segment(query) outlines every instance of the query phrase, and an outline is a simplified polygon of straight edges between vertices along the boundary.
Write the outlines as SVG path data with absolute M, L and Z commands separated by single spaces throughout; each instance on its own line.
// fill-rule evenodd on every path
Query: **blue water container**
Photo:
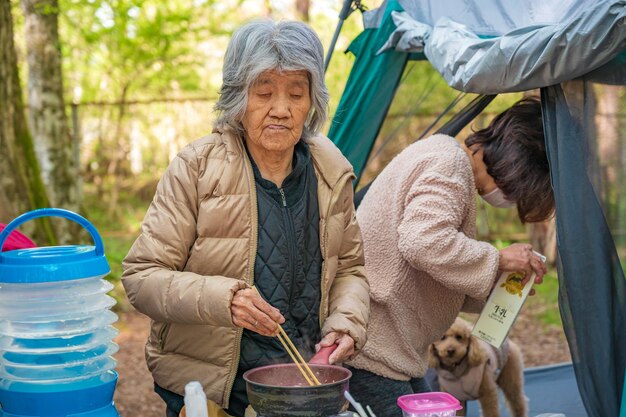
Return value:
M 67 210 L 50 208 L 31 211 L 16 218 L 0 233 L 0 250 L 11 232 L 26 221 L 42 217 L 59 217 L 71 220 L 83 226 L 90 234 L 95 246 L 75 245 L 21 249 L 0 253 L 0 417 L 120 417 L 112 401 L 117 377 L 113 355 L 119 348 L 112 340 L 118 332 L 112 325 L 118 318 L 110 309 L 116 301 L 106 294 L 114 287 L 103 279 L 110 271 L 104 252 L 102 239 L 93 225 L 80 215 Z

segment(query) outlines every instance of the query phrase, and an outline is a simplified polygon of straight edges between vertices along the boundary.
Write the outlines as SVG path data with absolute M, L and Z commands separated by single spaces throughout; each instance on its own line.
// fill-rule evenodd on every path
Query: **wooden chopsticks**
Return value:
M 311 386 L 322 385 L 319 381 L 288 336 L 280 324 L 276 323 L 279 330 L 277 336 L 284 348 L 291 358 L 306 381 Z M 261 296 L 261 294 L 255 286 L 251 287 Z

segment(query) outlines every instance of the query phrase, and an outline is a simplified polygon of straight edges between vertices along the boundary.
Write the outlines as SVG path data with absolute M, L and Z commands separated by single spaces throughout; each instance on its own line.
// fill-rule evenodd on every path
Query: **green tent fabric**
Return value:
M 621 408 L 620 417 L 626 417 L 626 371 L 624 379 L 622 396 L 621 403 Z
M 558 248 L 559 304 L 564 330 L 569 344 L 579 389 L 589 417 L 619 416 L 626 360 L 626 282 L 619 249 L 616 238 L 619 227 L 624 220 L 624 203 L 623 184 L 626 174 L 621 168 L 622 160 L 608 157 L 603 151 L 602 133 L 594 121 L 601 109 L 596 105 L 597 93 L 604 85 L 584 78 L 544 88 L 541 92 L 546 145 L 556 206 L 556 236 Z M 618 168 L 619 176 L 610 177 L 605 173 Z M 622 143 L 626 136 L 616 129 L 617 139 Z M 617 93 L 626 91 L 626 87 L 614 86 Z M 626 71 L 621 69 L 622 81 L 626 81 Z M 616 107 L 616 118 L 624 112 Z
M 396 28 L 390 16 L 391 11 L 402 11 L 401 6 L 395 1 L 390 1 L 380 27 L 376 29 L 366 29 L 353 41 L 348 50 L 356 56 L 354 64 L 330 128 L 328 135 L 352 164 L 358 179 L 367 163 L 369 154 L 394 96 L 409 56 L 405 52 L 388 51 L 377 56 L 376 53 Z

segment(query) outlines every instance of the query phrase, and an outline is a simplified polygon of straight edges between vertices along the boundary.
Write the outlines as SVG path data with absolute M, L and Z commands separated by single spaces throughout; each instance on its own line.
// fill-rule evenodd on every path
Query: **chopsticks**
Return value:
M 278 324 L 280 331 L 281 332 L 277 335 L 281 343 L 293 361 L 296 365 L 303 376 L 310 386 L 320 385 L 320 383 L 313 372 L 308 365 L 304 360 L 298 351 L 280 325 Z
M 321 384 L 315 375 L 288 336 L 280 324 L 276 323 L 279 329 L 277 336 L 279 340 L 306 381 L 311 386 L 321 385 Z M 256 286 L 252 286 L 253 289 L 261 296 L 261 295 Z

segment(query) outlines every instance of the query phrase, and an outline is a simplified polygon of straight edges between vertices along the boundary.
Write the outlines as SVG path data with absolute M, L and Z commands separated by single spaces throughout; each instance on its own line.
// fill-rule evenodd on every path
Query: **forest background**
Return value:
M 340 0 L 28 0 L 16 1 L 0 0 L 0 205 L 0 223 L 7 223 L 22 213 L 40 207 L 60 207 L 80 213 L 94 224 L 105 241 L 105 251 L 112 271 L 107 278 L 117 286 L 112 294 L 118 301 L 116 309 L 120 316 L 120 363 L 125 356 L 123 340 L 135 340 L 140 351 L 142 343 L 123 333 L 129 324 L 147 327 L 146 319 L 133 312 L 120 283 L 121 262 L 139 232 L 140 225 L 164 168 L 184 145 L 212 131 L 213 108 L 221 82 L 222 57 L 232 32 L 246 20 L 263 16 L 307 21 L 317 32 L 328 49 L 342 4 Z M 453 112 L 437 120 L 438 115 L 458 98 L 458 107 L 472 99 L 449 88 L 428 62 L 413 62 L 408 65 L 359 187 L 372 180 L 391 158 L 419 136 L 446 121 Z M 570 358 L 559 323 L 556 271 L 552 266 L 544 284 L 538 287 L 538 295 L 528 302 L 514 334 L 530 334 L 523 344 L 530 364 L 543 364 Z M 513 242 L 530 242 L 554 264 L 555 250 L 554 221 L 523 227 L 512 210 L 493 210 L 479 203 L 478 236 L 500 247 Z M 350 71 L 353 55 L 343 53 L 363 27 L 358 11 L 345 21 L 325 78 L 331 95 L 330 114 L 334 114 Z M 90 243 L 89 236 L 72 222 L 47 217 L 27 223 L 20 229 L 41 245 Z M 514 93 L 498 97 L 471 126 L 480 128 L 495 114 L 521 96 Z M 555 352 L 537 356 L 536 342 Z M 369 9 L 379 6 L 380 0 L 364 2 Z M 143 364 L 132 372 L 146 372 Z

